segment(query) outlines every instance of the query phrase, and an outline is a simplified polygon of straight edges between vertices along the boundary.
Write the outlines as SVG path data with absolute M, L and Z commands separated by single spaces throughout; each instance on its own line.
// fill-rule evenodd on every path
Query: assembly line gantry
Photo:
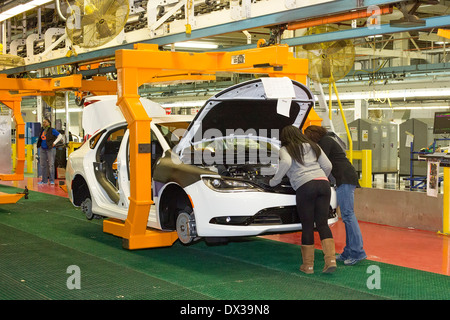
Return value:
M 123 247 L 130 250 L 135 249 L 170 246 L 178 239 L 176 231 L 165 232 L 147 228 L 150 209 L 154 203 L 151 197 L 151 133 L 150 126 L 151 120 L 139 100 L 138 87 L 146 83 L 170 80 L 171 77 L 180 77 L 183 73 L 187 79 L 193 75 L 202 76 L 214 75 L 218 72 L 227 72 L 264 74 L 274 77 L 287 77 L 305 84 L 308 71 L 308 60 L 295 58 L 287 46 L 281 45 L 231 52 L 211 52 L 199 53 L 160 51 L 157 45 L 149 44 L 136 44 L 133 51 L 125 49 L 116 51 L 116 60 L 118 95 L 118 104 L 128 124 L 129 133 L 130 173 L 130 203 L 127 217 L 125 221 L 111 219 L 103 221 L 103 231 L 123 238 Z
M 16 164 L 14 173 L 0 173 L 0 180 L 9 181 L 20 181 L 24 179 L 25 154 L 25 124 L 22 117 L 21 110 L 21 102 L 23 96 L 43 95 L 53 95 L 59 91 L 79 91 L 90 92 L 95 95 L 104 94 L 116 94 L 117 90 L 117 86 L 116 81 L 109 81 L 104 77 L 95 77 L 91 80 L 82 80 L 82 76 L 78 74 L 63 77 L 30 79 L 26 78 L 8 78 L 5 74 L 0 74 L 0 102 L 12 110 L 12 117 L 15 123 L 16 135 Z M 10 194 L 0 193 L 0 203 L 16 203 L 24 194 L 11 195 Z

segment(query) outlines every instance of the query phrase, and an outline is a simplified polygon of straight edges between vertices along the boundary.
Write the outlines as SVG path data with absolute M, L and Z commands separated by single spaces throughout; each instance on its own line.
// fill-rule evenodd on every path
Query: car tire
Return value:
M 86 198 L 81 204 L 81 206 L 80 206 L 83 212 L 88 220 L 93 220 L 91 219 L 98 217 L 93 213 L 92 208 L 92 201 L 90 198 Z
M 176 221 L 176 229 L 178 236 L 179 240 L 184 244 L 188 244 L 197 238 L 195 219 L 193 213 L 189 213 L 193 210 L 183 210 L 179 212 Z

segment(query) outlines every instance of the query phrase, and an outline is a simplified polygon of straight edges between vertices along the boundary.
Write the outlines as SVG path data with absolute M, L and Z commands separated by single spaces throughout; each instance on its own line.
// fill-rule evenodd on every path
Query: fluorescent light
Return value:
M 207 100 L 197 100 L 193 101 L 188 101 L 168 102 L 160 102 L 161 106 L 165 108 L 180 107 L 200 107 L 204 105 Z
M 217 49 L 218 47 L 218 45 L 210 43 L 203 42 L 199 42 L 187 41 L 189 42 L 184 42 L 174 43 L 174 47 L 191 48 L 210 49 Z
M 408 107 L 404 106 L 400 106 L 396 107 L 368 107 L 368 110 L 388 110 L 392 111 L 407 110 L 425 110 L 444 109 L 450 109 L 450 107 L 448 106 L 412 106 Z
M 368 39 L 378 38 L 382 38 L 384 36 L 380 34 L 377 35 L 375 35 L 367 36 Z
M 5 14 L 7 14 L 11 16 L 15 16 L 22 13 L 32 9 L 34 8 L 34 6 L 27 3 L 25 4 L 21 4 L 6 11 Z
M 388 98 L 393 99 L 402 99 L 417 97 L 415 98 L 424 97 L 450 97 L 450 88 L 438 88 L 436 89 L 414 89 L 392 90 L 386 90 L 374 91 L 370 90 L 363 92 L 339 92 L 339 96 L 340 100 L 353 100 L 362 99 L 360 100 L 384 99 Z M 332 93 L 332 100 L 336 100 L 336 96 Z M 328 95 L 326 94 L 324 96 L 328 101 Z
M 370 111 L 375 110 L 395 111 L 412 110 L 439 110 L 437 109 L 449 110 L 450 106 L 411 106 L 407 107 L 403 106 L 395 106 L 393 107 L 368 107 L 369 112 Z M 355 111 L 355 108 L 351 107 L 349 108 L 345 108 L 344 106 L 343 110 L 346 111 Z M 334 108 L 333 111 L 334 112 L 339 110 Z
M 36 6 L 40 6 L 44 4 L 52 2 L 54 0 L 34 0 L 30 2 L 32 3 Z
M 82 112 L 83 110 L 83 108 L 68 108 L 68 112 L 71 113 Z M 56 108 L 55 113 L 64 113 L 66 112 L 65 109 L 57 109 Z
M 0 22 L 4 21 L 17 15 L 21 14 L 34 8 L 53 1 L 54 0 L 35 0 L 22 4 L 21 4 L 14 7 L 1 13 L 0 14 Z

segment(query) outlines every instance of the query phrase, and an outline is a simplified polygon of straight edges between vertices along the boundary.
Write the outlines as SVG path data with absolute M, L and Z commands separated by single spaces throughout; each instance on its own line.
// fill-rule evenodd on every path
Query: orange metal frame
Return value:
M 109 80 L 104 76 L 95 76 L 90 80 L 81 80 L 81 86 L 79 91 L 84 92 L 89 92 L 94 95 L 117 95 L 117 81 L 113 80 Z
M 295 59 L 287 46 L 275 46 L 232 52 L 195 53 L 160 51 L 157 45 L 151 44 L 136 44 L 133 50 L 117 50 L 116 55 L 116 66 L 118 73 L 118 104 L 123 113 L 128 124 L 130 147 L 130 204 L 126 221 L 112 220 L 104 220 L 103 231 L 123 238 L 123 247 L 130 250 L 165 246 L 171 246 L 177 239 L 176 231 L 168 232 L 158 231 L 147 228 L 147 224 L 150 208 L 154 204 L 151 198 L 151 156 L 149 148 L 151 142 L 150 119 L 139 99 L 138 88 L 143 84 L 163 79 L 161 76 L 179 75 L 180 73 L 194 75 L 213 75 L 217 72 L 233 72 L 267 74 L 273 77 L 287 77 L 305 83 L 308 71 L 308 64 L 307 59 Z
M 16 169 L 14 174 L 0 174 L 0 180 L 16 181 L 23 180 L 23 176 L 25 159 L 25 145 L 24 128 L 25 124 L 21 115 L 21 102 L 23 96 L 40 95 L 51 95 L 58 91 L 69 91 L 78 89 L 86 92 L 90 92 L 95 95 L 106 94 L 117 94 L 117 81 L 109 81 L 104 77 L 95 77 L 91 80 L 82 80 L 82 75 L 72 75 L 64 77 L 54 78 L 29 79 L 21 78 L 7 78 L 6 75 L 0 74 L 0 101 L 13 111 L 13 118 L 16 124 Z
M 7 78 L 6 75 L 0 75 L 0 101 L 13 111 L 13 118 L 16 124 L 16 166 L 15 173 L 11 174 L 0 174 L 0 180 L 13 181 L 23 180 L 24 167 L 25 163 L 25 125 L 21 113 L 21 106 L 22 96 L 28 95 L 47 94 L 52 94 L 54 91 L 65 90 L 81 86 L 81 75 L 47 79 L 49 78 L 37 79 L 13 78 Z M 12 92 L 19 92 L 17 93 L 10 93 Z
M 70 91 L 75 90 L 85 92 L 90 92 L 95 95 L 108 95 L 117 93 L 117 81 L 109 81 L 104 77 L 95 77 L 91 80 L 82 80 L 82 75 L 72 75 L 64 77 L 54 78 L 29 79 L 21 78 L 7 78 L 6 75 L 0 74 L 0 101 L 13 111 L 13 119 L 16 125 L 16 160 L 15 172 L 11 174 L 0 174 L 0 180 L 9 181 L 19 181 L 24 179 L 25 153 L 25 125 L 21 113 L 21 102 L 23 96 L 40 95 L 52 95 L 57 91 Z M 25 194 L 6 194 L 0 192 L 0 204 L 11 203 L 15 203 L 22 198 Z

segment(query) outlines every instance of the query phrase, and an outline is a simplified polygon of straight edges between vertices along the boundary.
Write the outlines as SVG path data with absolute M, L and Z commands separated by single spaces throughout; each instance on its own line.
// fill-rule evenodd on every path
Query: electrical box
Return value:
M 416 119 L 410 119 L 400 124 L 400 137 L 399 156 L 400 160 L 399 173 L 401 175 L 426 176 L 427 174 L 427 165 L 426 161 L 417 161 L 418 155 L 416 154 L 411 154 L 411 151 L 415 152 L 419 152 L 420 149 L 428 147 L 428 141 L 427 137 L 428 133 L 428 127 L 426 123 Z M 411 150 L 411 141 L 413 145 L 413 149 Z M 413 160 L 411 165 L 411 159 Z
M 353 144 L 353 150 L 362 150 L 367 149 L 372 150 L 372 173 L 397 173 L 398 147 L 398 125 L 388 122 L 377 122 L 367 119 L 358 119 L 348 124 L 349 129 Z M 361 161 L 354 159 L 353 164 L 357 171 L 361 171 Z

